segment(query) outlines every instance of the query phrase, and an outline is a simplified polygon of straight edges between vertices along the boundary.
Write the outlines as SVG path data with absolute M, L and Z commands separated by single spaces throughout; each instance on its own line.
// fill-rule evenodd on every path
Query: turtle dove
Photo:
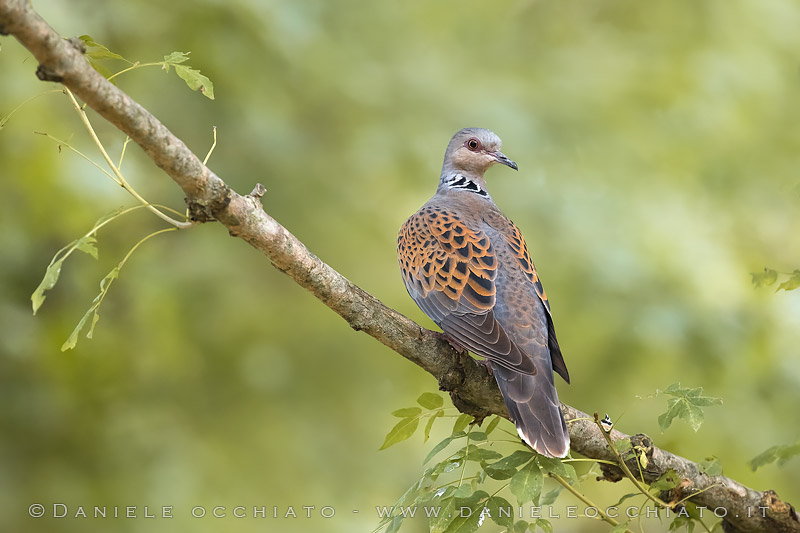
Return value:
M 565 457 L 569 450 L 569 437 L 559 405 L 553 370 L 569 382 L 569 375 L 556 338 L 549 304 L 520 230 L 500 211 L 487 191 L 484 172 L 497 162 L 516 170 L 518 166 L 501 152 L 501 139 L 487 129 L 469 128 L 455 133 L 447 148 L 437 191 L 433 197 L 405 222 L 398 235 L 398 261 L 407 290 L 419 307 L 441 328 L 452 343 L 485 358 L 495 378 L 520 437 L 537 452 L 550 457 Z

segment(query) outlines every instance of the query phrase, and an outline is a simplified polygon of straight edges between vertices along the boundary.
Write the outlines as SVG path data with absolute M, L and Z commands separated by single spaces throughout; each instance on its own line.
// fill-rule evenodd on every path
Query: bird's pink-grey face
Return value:
M 460 131 L 451 139 L 445 157 L 445 166 L 452 170 L 471 173 L 482 176 L 489 167 L 498 163 L 505 165 L 515 170 L 518 170 L 517 164 L 504 155 L 500 150 L 501 146 L 501 141 L 499 137 L 489 130 L 477 128 L 468 128 Z

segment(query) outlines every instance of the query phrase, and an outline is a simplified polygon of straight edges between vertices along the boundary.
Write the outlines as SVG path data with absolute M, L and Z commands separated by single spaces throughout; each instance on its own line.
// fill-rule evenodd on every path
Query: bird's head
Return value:
M 491 166 L 497 163 L 505 165 L 515 170 L 518 170 L 517 164 L 504 155 L 501 151 L 501 139 L 490 130 L 481 128 L 465 128 L 456 133 L 450 141 L 445 154 L 442 175 L 453 173 L 462 173 L 482 178 L 486 170 Z

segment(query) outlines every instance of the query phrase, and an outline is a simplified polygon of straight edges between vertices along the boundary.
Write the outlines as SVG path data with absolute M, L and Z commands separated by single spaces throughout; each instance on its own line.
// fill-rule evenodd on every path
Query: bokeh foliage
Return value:
M 490 127 L 505 140 L 504 152 L 520 164 L 519 174 L 494 168 L 487 177 L 493 197 L 524 231 L 550 299 L 573 385 L 558 385 L 563 400 L 585 410 L 623 414 L 619 429 L 648 432 L 663 447 L 697 460 L 716 454 L 728 475 L 798 503 L 798 459 L 752 471 L 747 461 L 774 445 L 790 445 L 798 440 L 800 293 L 753 288 L 749 274 L 768 267 L 788 273 L 800 266 L 800 181 L 799 6 L 792 0 L 676 2 L 428 1 L 387 2 L 258 0 L 97 2 L 41 0 L 34 5 L 65 36 L 89 35 L 130 59 L 154 62 L 173 51 L 191 51 L 191 64 L 213 80 L 216 100 L 210 101 L 154 67 L 123 75 L 118 84 L 160 118 L 198 154 L 206 154 L 216 124 L 220 140 L 209 165 L 240 193 L 265 183 L 264 207 L 328 263 L 393 307 L 430 326 L 404 292 L 393 255 L 396 229 L 434 190 L 445 142 L 461 126 Z M 0 131 L 0 173 L 2 180 L 0 291 L 0 522 L 2 530 L 219 531 L 364 531 L 376 525 L 375 505 L 390 505 L 416 478 L 429 447 L 419 440 L 378 453 L 395 408 L 436 387 L 433 379 L 365 335 L 354 333 L 335 315 L 271 267 L 266 259 L 214 225 L 159 236 L 138 250 L 107 298 L 93 339 L 64 354 L 58 350 L 97 292 L 97 284 L 135 242 L 161 225 L 141 210 L 99 233 L 99 259 L 72 257 L 37 318 L 31 315 L 29 298 L 55 251 L 86 232 L 98 217 L 132 200 L 91 166 L 33 132 L 42 130 L 95 154 L 66 98 L 54 92 L 23 106 Z M 697 435 L 687 424 L 675 424 L 661 435 L 657 419 L 664 400 L 632 400 L 678 381 L 726 401 L 710 412 Z M 174 520 L 35 520 L 27 517 L 28 504 L 55 502 L 91 505 L 175 505 Z M 35 79 L 33 58 L 9 38 L 0 41 L 0 114 L 49 87 Z M 338 513 L 333 519 L 187 519 L 191 506 L 274 506 L 333 505 Z M 181 192 L 132 145 L 124 167 L 144 197 L 182 209 Z M 614 503 L 626 488 L 596 483 L 585 489 L 594 499 Z M 90 112 L 108 147 L 119 154 L 124 138 Z M 558 531 L 587 531 L 593 524 L 565 519 Z

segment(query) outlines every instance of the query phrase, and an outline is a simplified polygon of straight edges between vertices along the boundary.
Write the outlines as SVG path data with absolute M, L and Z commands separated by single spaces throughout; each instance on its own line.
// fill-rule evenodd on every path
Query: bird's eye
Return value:
M 481 142 L 474 138 L 470 138 L 465 144 L 468 149 L 474 152 L 479 150 L 481 146 Z

